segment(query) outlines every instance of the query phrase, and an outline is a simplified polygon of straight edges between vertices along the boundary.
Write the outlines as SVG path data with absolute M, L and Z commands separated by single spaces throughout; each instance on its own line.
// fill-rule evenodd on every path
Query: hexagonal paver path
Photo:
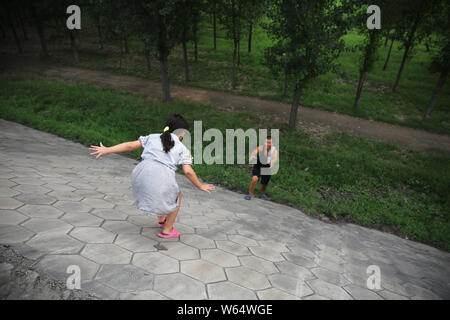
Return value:
M 199 299 L 260 300 L 385 299 L 449 299 L 450 254 L 431 247 L 377 231 L 349 224 L 341 226 L 328 224 L 311 218 L 298 210 L 255 198 L 250 202 L 244 200 L 242 195 L 219 187 L 210 195 L 197 191 L 184 176 L 176 175 L 183 194 L 182 206 L 175 225 L 181 233 L 180 239 L 159 239 L 156 218 L 147 216 L 134 207 L 129 176 L 136 164 L 135 160 L 117 155 L 111 155 L 97 159 L 90 156 L 87 147 L 14 123 L 0 119 L 0 244 L 7 244 L 19 254 L 35 261 L 35 267 L 56 279 L 65 281 L 69 275 L 68 266 L 79 266 L 82 289 L 102 299 Z M 370 266 L 378 266 L 381 274 L 380 287 L 368 287 L 368 278 L 373 275 L 368 271 Z

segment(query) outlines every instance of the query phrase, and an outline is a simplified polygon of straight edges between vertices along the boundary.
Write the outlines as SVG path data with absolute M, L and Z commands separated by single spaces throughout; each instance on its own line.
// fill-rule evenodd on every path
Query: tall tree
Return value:
M 336 60 L 343 48 L 343 42 L 341 38 L 347 30 L 347 24 L 344 20 L 344 14 L 347 8 L 344 1 L 337 2 L 332 0 L 275 0 L 269 8 L 268 13 L 270 22 L 264 25 L 269 34 L 273 39 L 275 44 L 267 49 L 265 57 L 266 63 L 274 70 L 279 70 L 285 68 L 282 57 L 282 53 L 286 53 L 286 67 L 290 70 L 289 77 L 289 83 L 294 92 L 294 96 L 291 108 L 289 123 L 290 128 L 296 127 L 298 108 L 303 92 L 309 83 L 318 76 L 334 69 L 336 65 Z
M 422 34 L 418 35 L 416 34 L 421 24 L 430 13 L 434 10 L 441 0 L 398 0 L 397 2 L 401 5 L 402 9 L 399 20 L 396 27 L 401 30 L 406 29 L 407 30 L 403 38 L 404 51 L 402 59 L 393 88 L 394 92 L 398 87 L 406 61 L 409 56 L 410 51 L 414 46 L 417 43 L 426 35 Z M 422 30 L 429 30 L 426 28 L 422 28 Z
M 264 14 L 264 10 L 267 4 L 267 2 L 263 0 L 248 0 L 249 4 L 248 15 L 247 14 L 248 36 L 248 53 L 251 53 L 252 46 L 252 42 L 253 30 L 255 26 L 263 15 Z
M 133 23 L 140 26 L 139 34 L 145 35 L 154 48 L 151 53 L 158 59 L 160 63 L 162 90 L 162 100 L 167 101 L 171 99 L 168 72 L 168 58 L 174 46 L 180 43 L 180 35 L 182 32 L 182 25 L 179 19 L 180 9 L 184 4 L 183 0 L 173 0 L 169 1 L 161 0 L 135 0 L 133 4 L 134 6 L 133 12 L 135 13 Z
M 3 9 L 4 13 L 7 23 L 11 29 L 12 32 L 17 46 L 18 52 L 19 54 L 23 53 L 22 43 L 21 42 L 17 33 L 16 27 L 13 20 L 12 16 L 13 8 L 11 4 L 12 3 L 8 3 L 4 2 L 3 5 Z
M 29 4 L 30 11 L 32 20 L 37 30 L 40 42 L 41 48 L 40 55 L 41 59 L 45 59 L 49 58 L 49 54 L 46 37 L 45 36 L 44 22 L 48 15 L 49 8 L 51 5 L 51 1 L 41 1 L 35 5 L 35 1 L 30 1 Z
M 433 18 L 431 22 L 435 31 L 434 46 L 438 48 L 437 52 L 433 55 L 430 67 L 430 72 L 439 72 L 439 78 L 436 86 L 431 98 L 430 102 L 424 115 L 424 119 L 429 119 L 438 100 L 440 92 L 448 77 L 450 70 L 450 3 L 446 2 L 442 2 L 439 7 L 439 14 L 433 16 Z
M 232 89 L 236 89 L 237 85 L 237 75 L 238 57 L 240 45 L 240 41 L 242 36 L 243 29 L 246 23 L 245 20 L 251 7 L 251 2 L 244 0 L 225 0 L 220 3 L 221 5 L 220 11 L 221 13 L 220 17 L 220 21 L 227 31 L 227 38 L 233 40 L 233 60 L 232 83 L 231 82 Z

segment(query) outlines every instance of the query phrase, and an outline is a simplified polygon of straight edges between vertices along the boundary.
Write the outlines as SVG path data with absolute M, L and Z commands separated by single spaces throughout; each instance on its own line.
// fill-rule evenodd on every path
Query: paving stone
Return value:
M 83 198 L 90 198 L 103 199 L 105 196 L 105 194 L 99 192 L 94 190 L 91 190 L 79 189 L 72 192 L 75 195 L 80 197 L 80 201 L 82 197 Z M 65 199 L 60 199 L 63 200 Z
M 0 198 L 0 209 L 15 209 L 23 205 L 24 203 L 17 200 L 13 198 L 1 197 Z
M 329 300 L 331 299 L 315 294 L 311 295 L 310 295 L 303 298 L 303 300 Z
M 14 182 L 7 179 L 1 178 L 0 179 L 0 186 L 3 187 L 10 187 L 17 186 L 17 183 Z M 16 188 L 13 189 L 17 190 Z
M 21 184 L 22 185 L 17 185 L 12 187 L 12 189 L 16 190 L 22 193 L 31 193 L 46 194 L 53 190 L 50 189 L 42 186 L 40 186 Z
M 285 244 L 278 242 L 270 240 L 266 240 L 262 241 L 258 241 L 261 247 L 264 247 L 275 251 L 282 252 L 289 252 L 289 250 L 286 246 Z
M 289 245 L 289 243 L 287 246 L 289 250 L 293 253 L 297 255 L 304 256 L 302 257 L 313 259 L 317 257 L 317 255 L 312 251 L 307 249 L 300 245 L 293 244 Z
M 282 273 L 296 278 L 300 278 L 306 280 L 314 279 L 315 277 L 311 272 L 310 270 L 304 267 L 300 266 L 288 261 L 282 261 L 284 262 L 279 262 L 275 263 L 275 264 L 280 271 Z
M 97 216 L 103 219 L 110 220 L 126 220 L 128 215 L 123 212 L 116 209 L 95 209 L 90 213 Z
M 12 197 L 22 194 L 19 191 L 12 189 L 8 187 L 0 187 L 0 197 Z
M 0 243 L 3 244 L 8 244 L 21 243 L 30 239 L 33 235 L 34 237 L 34 233 L 22 227 L 14 225 L 0 225 Z
M 208 284 L 207 287 L 209 299 L 214 300 L 257 300 L 257 297 L 253 291 L 242 287 L 235 284 L 229 281 L 223 281 L 223 282 Z
M 60 210 L 49 205 L 24 205 L 24 206 L 18 209 L 18 211 L 19 211 L 30 217 L 37 218 L 57 218 L 63 215 L 65 213 L 64 212 Z
M 374 292 L 368 289 L 353 285 L 348 285 L 343 288 L 356 300 L 383 300 L 381 297 Z
M 120 294 L 120 299 L 123 300 L 168 300 L 167 298 L 153 290 L 143 290 L 145 291 L 133 292 L 125 292 Z
M 99 281 L 94 280 L 92 281 L 85 282 L 81 284 L 81 289 L 86 291 L 101 299 L 110 300 L 114 300 L 119 298 L 119 292 L 99 282 Z
M 218 248 L 225 251 L 237 256 L 251 255 L 251 253 L 247 247 L 238 244 L 233 242 L 229 241 L 216 240 L 216 244 Z
M 431 291 L 427 289 L 410 283 L 405 283 L 404 287 L 407 292 L 411 293 L 412 296 L 411 299 L 416 300 L 441 300 L 441 298 Z
M 227 237 L 232 241 L 243 246 L 258 246 L 258 243 L 254 240 L 247 237 L 241 236 L 243 235 L 231 235 Z
M 116 245 L 112 244 L 87 244 L 81 253 L 83 256 L 100 264 L 130 264 L 132 253 Z
M 115 205 L 102 199 L 90 198 L 85 198 L 80 202 L 90 207 L 98 209 L 112 209 L 114 206 Z
M 249 267 L 249 268 L 264 274 L 271 274 L 279 272 L 278 270 L 273 263 L 258 257 L 252 256 L 244 256 L 239 258 L 243 266 Z
M 258 291 L 257 294 L 260 300 L 299 300 L 300 298 L 285 292 L 276 288 L 269 288 L 271 289 L 261 290 L 263 291 Z
M 136 253 L 133 257 L 132 264 L 137 266 L 154 274 L 162 274 L 179 272 L 179 262 L 175 259 L 164 255 L 158 252 L 150 252 L 146 253 Z
M 230 268 L 226 268 L 226 273 L 229 280 L 244 287 L 248 288 L 252 290 L 261 290 L 270 287 L 270 283 L 264 275 L 249 268 L 241 266 L 242 267 Z
M 47 195 L 57 199 L 59 200 L 68 201 L 80 201 L 84 197 L 76 193 L 76 191 L 72 192 L 66 191 L 61 191 L 57 190 L 59 191 L 54 191 L 47 193 Z
M 190 260 L 188 261 L 181 261 L 181 272 L 204 283 L 218 282 L 221 281 L 226 280 L 225 274 L 222 268 L 214 264 L 201 260 Z
M 297 297 L 302 297 L 310 295 L 314 293 L 302 277 L 298 278 L 289 276 L 284 274 L 274 274 L 268 277 L 272 286 L 289 294 L 293 295 Z
M 155 217 L 146 216 L 142 215 L 132 215 L 134 216 L 129 216 L 127 219 L 127 221 L 139 227 L 156 227 L 157 225 L 157 218 Z M 177 231 L 178 229 L 181 233 L 181 230 L 179 230 L 179 226 L 177 224 Z
M 101 228 L 103 228 L 112 232 L 113 233 L 117 234 L 128 233 L 135 233 L 139 234 L 141 230 L 141 228 L 129 222 L 125 221 L 105 221 Z
M 70 236 L 71 236 L 81 241 L 88 243 L 111 243 L 115 240 L 116 235 L 100 227 L 76 227 L 70 232 Z
M 285 260 L 282 255 L 278 252 L 271 249 L 266 248 L 262 247 L 249 247 L 250 250 L 254 255 L 267 260 L 274 262 L 278 262 L 283 261 Z
M 67 213 L 60 217 L 60 220 L 62 220 L 74 226 L 79 227 L 97 227 L 101 225 L 104 220 L 98 217 L 88 213 Z
M 49 253 L 58 254 L 63 254 L 61 253 L 70 254 L 78 254 L 81 249 L 84 245 L 79 241 L 74 239 L 65 234 L 61 234 L 60 232 L 47 232 L 38 234 L 30 240 L 26 242 L 27 245 L 41 251 Z
M 193 247 L 200 248 L 198 249 L 214 248 L 216 247 L 214 241 L 195 234 L 188 234 L 184 235 L 182 234 L 180 238 L 180 240 L 184 243 Z
M 310 280 L 306 282 L 311 286 L 311 287 L 314 291 L 316 293 L 334 300 L 351 300 L 353 299 L 345 290 L 340 287 L 320 279 L 316 279 L 314 280 Z
M 70 231 L 73 227 L 73 226 L 62 221 L 58 219 L 48 219 L 36 218 L 32 218 L 23 223 L 22 226 L 36 233 L 49 232 L 49 231 L 53 232 L 57 232 L 66 233 Z
M 378 292 L 378 294 L 384 298 L 386 300 L 408 300 L 410 299 L 406 297 L 389 291 L 387 290 L 383 290 Z
M 0 224 L 4 224 L 17 225 L 30 218 L 26 216 L 21 214 L 16 211 L 12 210 L 0 210 Z
M 170 298 L 178 300 L 182 299 L 191 300 L 199 300 L 207 298 L 205 286 L 201 281 L 195 280 L 184 275 L 179 273 L 175 274 L 159 275 L 155 276 L 154 290 Z
M 156 251 L 157 249 L 153 246 L 157 244 L 156 241 L 149 239 L 138 234 L 119 234 L 116 239 L 114 243 L 119 246 L 133 252 L 145 252 Z
M 15 199 L 22 202 L 26 204 L 45 205 L 49 205 L 56 202 L 57 200 L 56 198 L 49 196 L 45 194 L 40 194 L 34 193 L 32 194 L 28 193 L 24 193 L 19 195 L 15 197 Z
M 47 183 L 43 185 L 43 186 L 50 189 L 61 192 L 72 192 L 77 189 L 73 187 L 65 184 L 49 183 Z
M 343 286 L 350 284 L 350 280 L 349 282 L 342 274 L 323 268 L 320 267 L 316 268 L 312 268 L 311 271 L 316 277 L 325 281 L 336 285 Z
M 284 253 L 282 254 L 286 259 L 287 260 L 293 262 L 293 263 L 304 267 L 309 268 L 317 266 L 313 259 L 299 255 L 291 253 Z
M 70 212 L 77 212 L 86 213 L 88 212 L 93 208 L 89 206 L 80 202 L 70 201 L 57 201 L 57 202 L 53 204 L 53 206 L 67 213 Z
M 41 179 L 35 178 L 30 177 L 30 174 L 27 174 L 27 177 L 13 178 L 10 179 L 10 180 L 15 182 L 20 185 L 32 185 L 39 186 L 44 184 L 45 182 L 44 183 Z
M 40 260 L 36 266 L 38 269 L 43 271 L 49 274 L 54 278 L 58 280 L 66 282 L 67 278 L 73 273 L 67 273 L 68 266 L 78 266 L 80 269 L 80 276 L 82 281 L 87 280 L 93 279 L 95 275 L 99 268 L 99 265 L 79 255 L 71 255 L 59 254 L 57 255 L 47 255 L 41 260 Z
M 162 251 L 162 253 L 169 256 L 179 260 L 187 260 L 196 259 L 200 258 L 199 250 L 179 242 L 167 242 L 169 243 L 164 243 L 164 245 L 167 249 L 167 251 Z
M 144 290 L 148 290 L 152 289 L 153 285 L 153 275 L 147 271 L 132 265 L 103 265 L 98 273 L 95 278 L 98 281 L 120 292 L 128 292 Z
M 240 263 L 237 257 L 231 254 L 218 249 L 204 249 L 200 251 L 201 258 L 208 261 L 221 266 L 224 267 L 229 267 L 240 266 Z

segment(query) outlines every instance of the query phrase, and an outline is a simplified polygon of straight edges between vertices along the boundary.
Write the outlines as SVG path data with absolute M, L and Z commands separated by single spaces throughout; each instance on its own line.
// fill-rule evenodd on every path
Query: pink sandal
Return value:
M 178 231 L 174 228 L 173 228 L 172 232 L 169 234 L 164 234 L 163 232 L 159 232 L 158 235 L 159 237 L 164 238 L 169 238 L 176 237 L 180 236 L 180 232 Z
M 167 218 L 162 222 L 158 222 L 158 226 L 161 227 L 165 226 L 166 224 Z

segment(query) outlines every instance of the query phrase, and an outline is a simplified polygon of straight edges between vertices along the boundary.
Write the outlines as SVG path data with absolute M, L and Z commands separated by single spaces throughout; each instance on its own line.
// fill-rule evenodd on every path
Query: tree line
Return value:
M 389 47 L 382 70 L 387 68 L 394 42 L 399 43 L 404 53 L 392 90 L 397 91 L 405 65 L 412 54 L 413 48 L 423 42 L 431 55 L 430 71 L 439 73 L 439 79 L 424 115 L 424 119 L 429 119 L 450 71 L 450 2 L 443 0 L 338 0 L 118 0 L 81 0 L 77 3 L 81 8 L 83 18 L 87 14 L 96 26 L 101 50 L 107 41 L 116 40 L 120 45 L 120 65 L 123 55 L 129 52 L 129 37 L 137 37 L 143 44 L 148 71 L 152 70 L 151 57 L 159 61 L 160 66 L 163 102 L 171 98 L 170 92 L 168 58 L 176 46 L 182 46 L 185 81 L 190 80 L 187 46 L 191 41 L 194 45 L 194 60 L 198 61 L 198 30 L 202 17 L 209 17 L 212 21 L 212 47 L 216 50 L 217 25 L 222 26 L 233 45 L 231 87 L 237 89 L 241 39 L 247 38 L 247 52 L 252 53 L 252 33 L 255 26 L 260 25 L 272 40 L 272 44 L 265 49 L 263 62 L 276 76 L 284 79 L 284 95 L 291 93 L 293 97 L 289 122 L 289 127 L 295 127 L 300 103 L 305 90 L 316 77 L 338 68 L 337 58 L 346 47 L 342 37 L 351 30 L 356 30 L 365 38 L 360 48 L 359 75 L 353 107 L 358 108 L 367 75 L 373 70 L 374 64 L 378 59 L 378 49 L 382 46 Z M 47 42 L 50 37 L 68 37 L 74 61 L 79 62 L 77 41 L 78 31 L 66 29 L 66 8 L 73 3 L 67 0 L 17 0 L 2 3 L 0 31 L 4 37 L 7 29 L 12 33 L 19 54 L 23 52 L 22 41 L 28 41 L 28 29 L 32 28 L 38 35 L 40 42 L 40 55 L 44 59 L 50 56 Z M 381 8 L 381 29 L 368 29 L 366 23 L 368 16 L 366 8 L 374 4 Z

